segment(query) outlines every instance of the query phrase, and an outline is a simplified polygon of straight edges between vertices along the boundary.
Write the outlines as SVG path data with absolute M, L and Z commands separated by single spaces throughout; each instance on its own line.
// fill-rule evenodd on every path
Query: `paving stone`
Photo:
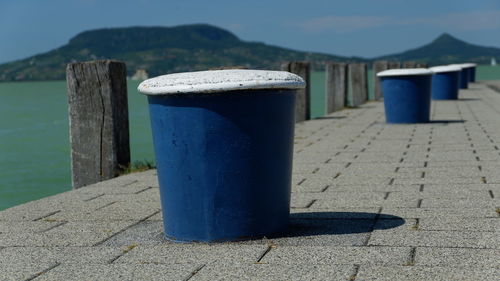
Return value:
M 476 199 L 468 198 L 464 199 L 458 198 L 427 198 L 422 201 L 421 207 L 426 208 L 440 207 L 457 208 L 463 208 L 494 207 L 500 205 L 500 201 L 496 199 L 490 199 L 492 198 L 484 199 Z
M 225 266 L 215 265 L 208 265 L 204 267 L 189 280 L 278 280 L 347 280 L 354 273 L 354 267 L 349 265 L 342 265 L 333 267 L 329 265 L 280 265 L 258 264 L 250 265 Z
M 424 218 L 447 217 L 477 218 L 496 218 L 497 216 L 494 208 L 452 208 L 448 207 L 442 208 L 394 208 L 384 207 L 381 212 L 404 218 Z
M 305 178 L 304 178 L 296 185 L 292 186 L 292 191 L 295 192 L 321 192 L 325 190 L 328 186 L 332 184 L 334 178 L 330 177 L 326 177 L 320 176 L 313 175 L 315 176 L 309 176 Z
M 168 265 L 152 264 L 139 264 L 135 265 L 125 264 L 97 265 L 91 265 L 63 264 L 41 275 L 35 280 L 115 280 L 119 281 L 128 280 L 186 280 L 193 273 L 203 265 L 179 264 Z
M 146 245 L 139 245 L 115 261 L 115 263 L 122 263 L 143 264 L 147 263 L 160 264 L 197 264 L 201 263 L 206 264 L 214 263 L 227 264 L 251 264 L 257 262 L 262 255 L 266 252 L 269 246 L 264 244 L 258 245 L 248 245 L 230 244 L 226 243 L 210 245 L 206 244 L 186 244 L 164 243 L 156 246 Z
M 273 248 L 269 253 L 265 255 L 261 262 L 271 264 L 297 265 L 310 264 L 336 265 L 343 264 L 348 265 L 352 264 L 397 265 L 402 265 L 408 262 L 410 257 L 411 248 L 407 247 L 347 247 L 313 246 L 285 246 Z
M 10 233 L 6 233 L 0 234 L 0 247 L 4 246 L 7 247 L 58 247 L 81 246 L 83 247 L 88 246 L 92 246 L 97 244 L 113 235 L 113 233 L 76 232 L 68 233 L 55 232 L 55 233 L 44 232 L 46 233 L 17 233 L 14 235 Z
M 37 276 L 45 271 L 50 269 L 58 265 L 52 262 L 45 262 L 41 260 L 36 262 L 20 261 L 16 259 L 12 261 L 6 256 L 1 255 L 0 258 L 0 280 L 28 280 L 33 278 Z
M 60 222 L 35 221 L 0 221 L 0 233 L 5 233 L 28 232 L 42 232 L 46 230 L 56 226 L 60 224 Z
M 372 233 L 368 245 L 379 246 L 403 246 L 426 247 L 457 247 L 480 248 L 500 248 L 500 235 L 497 233 L 491 232 L 439 231 L 391 231 L 377 230 Z
M 107 264 L 112 260 L 121 255 L 127 249 L 123 247 L 6 247 L 0 256 L 6 259 L 1 261 L 16 264 L 28 263 L 29 264 L 43 263 L 48 264 Z
M 53 235 L 62 234 L 70 235 L 74 233 L 84 233 L 101 234 L 105 236 L 109 236 L 117 233 L 139 222 L 137 221 L 127 221 L 108 221 L 104 222 L 98 221 L 74 221 L 68 222 L 44 232 L 49 235 Z
M 411 280 L 418 281 L 451 280 L 498 280 L 498 276 L 500 275 L 500 269 L 490 268 L 491 269 L 465 268 L 435 267 L 411 266 L 392 266 L 388 267 L 376 266 L 361 266 L 357 275 L 356 281 L 371 280 Z
M 490 195 L 488 190 L 476 191 L 478 190 L 459 189 L 455 189 L 449 188 L 447 189 L 441 188 L 437 190 L 434 190 L 425 186 L 423 191 L 420 191 L 420 188 L 409 191 L 399 191 L 391 192 L 388 196 L 392 199 L 396 198 L 400 199 L 407 198 L 449 198 L 447 199 L 454 198 L 465 199 L 469 198 L 480 199 L 490 199 Z
M 164 236 L 163 221 L 144 221 L 126 229 L 126 230 L 110 237 L 106 240 L 102 242 L 102 246 L 111 246 L 115 247 L 135 245 L 156 245 L 167 242 Z
M 417 248 L 415 254 L 415 264 L 421 266 L 459 267 L 499 267 L 498 257 L 500 256 L 500 249 L 481 249 L 459 248 L 431 248 L 425 247 L 423 248 Z
M 408 208 L 417 207 L 419 202 L 418 198 L 411 198 L 409 199 L 405 198 L 401 199 L 395 198 L 393 199 L 389 198 L 386 200 L 378 198 L 373 199 L 365 198 L 336 198 L 332 196 L 332 198 L 324 199 L 318 199 L 312 204 L 312 208 L 320 209 L 322 208 L 326 209 L 330 208 L 347 207 L 355 207 L 359 206 L 368 207 L 404 207 Z
M 443 178 L 396 178 L 393 183 L 394 184 L 478 184 L 483 183 L 483 181 L 481 177 L 477 177 L 471 178 L 467 177 L 459 178 L 441 177 Z
M 359 176 L 358 177 L 352 176 L 341 175 L 333 180 L 333 185 L 387 185 L 391 182 L 391 178 L 389 177 L 366 177 L 366 178 Z
M 297 195 L 302 193 L 298 193 L 293 195 L 295 195 L 296 196 L 292 196 L 290 204 L 291 209 L 292 208 L 307 208 L 311 206 L 315 201 L 315 199 L 305 198 L 298 197 Z
M 142 220 L 160 211 L 160 208 L 159 197 L 157 202 L 117 202 L 113 204 L 106 205 L 96 210 L 78 211 L 69 211 L 59 212 L 45 218 L 49 220 L 56 220 L 77 221 L 81 220 L 100 221 L 125 220 Z
M 351 191 L 355 191 L 360 193 L 363 192 L 384 192 L 382 193 L 391 192 L 419 192 L 421 185 L 396 185 L 360 185 L 359 186 L 355 185 L 330 185 L 325 191 L 325 193 L 334 192 Z
M 479 184 L 426 184 L 424 190 L 427 190 L 439 192 L 441 191 L 444 192 L 448 192 L 451 190 L 464 191 L 468 190 L 472 192 L 477 191 L 500 190 L 500 184 L 492 184 L 488 183 L 486 184 L 483 183 Z
M 496 231 L 500 231 L 500 219 L 496 218 L 470 218 L 452 217 L 454 218 L 446 217 L 436 217 L 431 219 L 427 218 L 420 219 L 419 224 L 419 230 L 435 230 L 458 231 L 488 231 L 492 232 Z

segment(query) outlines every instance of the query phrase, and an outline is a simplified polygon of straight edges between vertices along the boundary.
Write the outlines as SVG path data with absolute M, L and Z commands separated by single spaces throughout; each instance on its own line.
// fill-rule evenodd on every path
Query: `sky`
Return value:
M 52 50 L 65 44 L 75 35 L 85 30 L 102 28 L 134 26 L 172 26 L 197 23 L 211 24 L 231 31 L 242 40 L 261 42 L 297 50 L 318 52 L 346 56 L 360 56 L 369 58 L 399 52 L 426 44 L 445 32 L 468 42 L 485 46 L 500 47 L 500 0 L 275 0 L 252 0 L 248 1 L 228 0 L 23 0 L 0 0 L 0 63 L 24 58 Z

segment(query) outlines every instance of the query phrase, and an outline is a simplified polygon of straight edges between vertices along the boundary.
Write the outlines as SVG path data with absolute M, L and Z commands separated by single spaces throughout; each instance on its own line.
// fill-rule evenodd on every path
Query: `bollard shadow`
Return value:
M 451 124 L 460 123 L 464 123 L 467 121 L 465 120 L 430 120 L 429 123 L 432 124 Z
M 315 120 L 318 119 L 318 120 L 325 119 L 343 119 L 347 117 L 345 116 L 321 116 L 323 117 L 318 117 L 314 118 Z
M 274 238 L 295 237 L 300 237 L 326 235 L 340 235 L 347 234 L 368 233 L 375 230 L 379 230 L 395 228 L 404 224 L 406 220 L 397 216 L 386 214 L 369 213 L 361 212 L 309 212 L 305 213 L 293 213 L 290 217 L 290 225 L 287 233 Z

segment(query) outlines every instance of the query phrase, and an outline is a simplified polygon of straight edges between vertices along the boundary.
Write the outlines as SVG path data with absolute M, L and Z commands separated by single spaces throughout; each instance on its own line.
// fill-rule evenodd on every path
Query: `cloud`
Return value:
M 500 10 L 493 10 L 489 11 L 476 11 L 438 15 L 430 17 L 401 18 L 391 17 L 369 16 L 330 16 L 313 18 L 294 25 L 307 32 L 316 32 L 331 31 L 341 33 L 345 33 L 385 26 L 422 26 L 433 27 L 450 31 L 471 31 L 492 30 L 500 28 Z
M 318 32 L 325 31 L 350 32 L 370 28 L 382 26 L 387 24 L 391 19 L 387 17 L 365 16 L 328 16 L 326 17 L 314 18 L 298 24 L 300 28 L 306 31 Z

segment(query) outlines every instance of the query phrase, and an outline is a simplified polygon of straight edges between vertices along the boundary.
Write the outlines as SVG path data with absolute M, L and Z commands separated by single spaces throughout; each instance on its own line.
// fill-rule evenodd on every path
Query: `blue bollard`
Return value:
M 424 123 L 429 122 L 430 118 L 431 88 L 431 77 L 433 73 L 431 70 L 420 68 L 414 69 L 393 69 L 380 72 L 376 75 L 381 78 L 381 84 L 384 95 L 384 104 L 387 123 Z
M 429 69 L 435 73 L 432 77 L 432 99 L 437 100 L 454 100 L 458 99 L 459 89 L 459 81 L 460 75 L 462 68 L 455 66 L 436 66 Z
M 289 220 L 290 196 L 293 147 L 295 99 L 296 89 L 305 87 L 305 82 L 298 76 L 287 72 L 243 70 L 218 70 L 166 75 L 147 80 L 139 85 L 139 91 L 148 95 L 149 106 L 159 181 L 165 235 L 167 239 L 182 242 L 198 241 L 206 242 L 234 241 L 267 236 L 286 232 Z
M 477 64 L 473 63 L 470 63 L 469 66 L 469 82 L 476 82 L 476 70 Z
M 469 77 L 469 70 L 460 65 L 457 65 L 461 67 L 461 69 L 459 81 L 459 85 L 460 89 L 468 89 Z
M 475 82 L 475 78 L 476 64 L 470 63 L 466 63 L 462 64 L 453 64 L 449 66 L 456 66 L 462 68 L 462 70 L 460 74 L 460 80 L 459 85 L 460 89 L 468 89 L 468 83 L 471 82 Z

